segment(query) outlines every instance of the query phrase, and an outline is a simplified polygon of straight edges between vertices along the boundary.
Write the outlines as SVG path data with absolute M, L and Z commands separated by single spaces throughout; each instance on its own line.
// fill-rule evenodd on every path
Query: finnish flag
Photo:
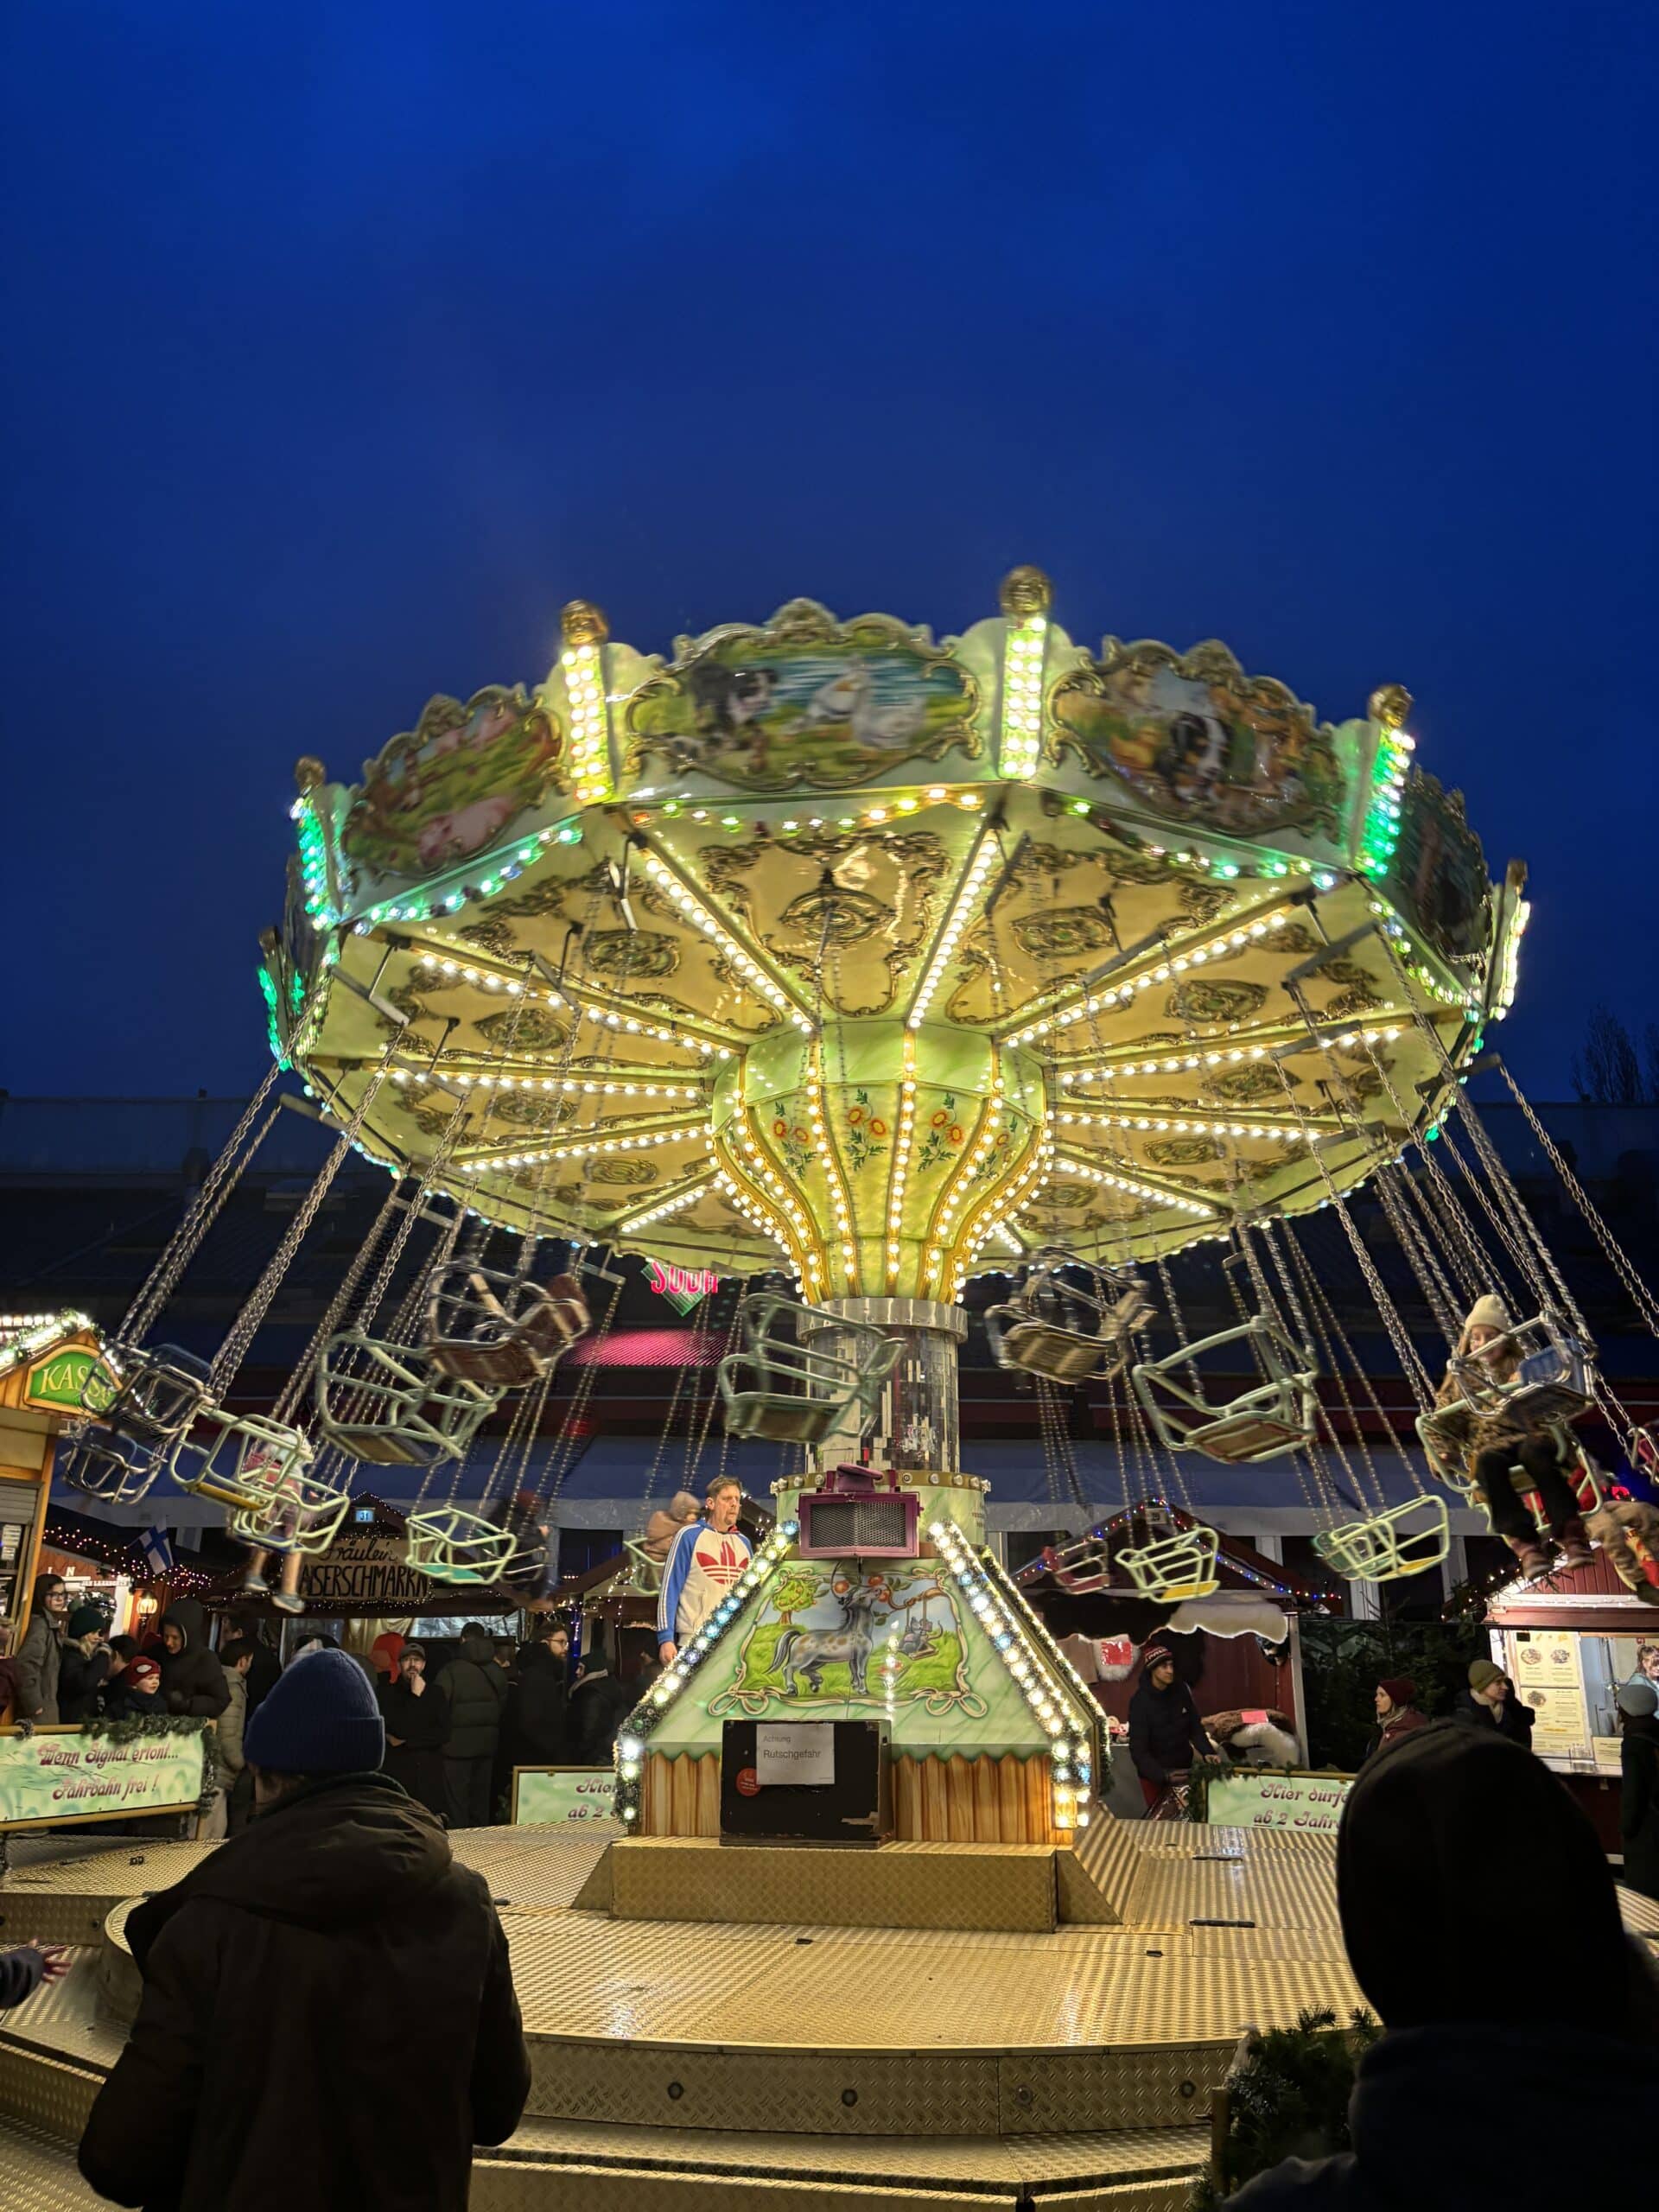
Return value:
M 175 1563 L 173 1552 L 166 1531 L 153 1526 L 145 1531 L 140 1541 L 140 1548 L 153 1573 L 161 1574 L 172 1567 Z

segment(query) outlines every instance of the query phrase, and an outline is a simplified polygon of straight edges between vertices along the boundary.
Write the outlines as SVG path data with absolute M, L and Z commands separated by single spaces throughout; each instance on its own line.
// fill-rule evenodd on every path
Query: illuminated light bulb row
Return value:
M 0 1315 L 0 1334 L 11 1339 L 0 1348 L 0 1372 L 8 1370 L 66 1335 L 91 1330 L 93 1325 L 86 1314 L 68 1310 L 51 1315 L 39 1313 Z M 106 1349 L 102 1356 L 104 1363 L 118 1374 L 112 1355 Z
M 716 1186 L 756 1232 L 786 1255 L 790 1255 L 791 1248 L 779 1224 L 754 1205 L 738 1184 L 722 1171 L 716 1178 Z
M 556 988 L 531 989 L 529 996 L 564 1009 L 576 1020 L 677 1046 L 682 1049 L 699 1051 L 707 1056 L 731 1057 L 729 1047 L 717 1047 L 666 1026 L 609 1010 L 587 1007 Z M 503 978 L 464 960 L 452 959 L 426 950 L 418 956 L 421 967 L 518 996 L 524 994 L 525 986 L 516 978 Z
M 775 1241 L 803 1260 L 816 1287 L 822 1285 L 823 1270 L 814 1225 L 791 1188 L 773 1166 L 765 1149 L 755 1136 L 747 1100 L 740 1094 L 734 1117 L 740 1145 L 747 1162 L 751 1177 L 765 1185 L 767 1196 L 763 1204 L 775 1210 L 775 1224 L 770 1231 Z
M 1144 992 L 1210 960 L 1262 940 L 1286 924 L 1288 915 L 1281 911 L 1267 918 L 1216 935 L 1203 945 L 1160 963 L 1138 976 L 1092 995 L 1064 1012 L 1041 1018 L 1014 1035 L 1012 1042 L 1021 1045 L 1060 1028 L 1069 1027 L 1095 1014 L 1130 1004 L 1137 994 Z
M 1215 1219 L 1218 1209 L 1154 1187 L 1126 1176 L 1092 1166 L 1065 1156 L 1056 1160 L 1055 1173 L 1073 1176 L 1166 1205 L 1198 1219 Z
M 699 1121 L 602 1139 L 593 1132 L 563 1143 L 530 1149 L 509 1155 L 495 1155 L 481 1164 L 500 1168 L 512 1168 L 675 1142 L 691 1137 L 707 1137 L 710 1135 L 707 1122 Z
M 821 1080 L 822 1051 L 815 1046 L 806 1087 L 809 1113 L 817 1153 L 822 1161 L 834 1210 L 842 1256 L 842 1271 L 849 1287 L 855 1282 L 857 1262 L 856 1234 L 852 1212 L 851 1196 L 842 1173 L 839 1160 L 830 1144 L 823 1105 Z
M 1050 1178 L 1054 1149 L 1052 1137 L 1045 1130 L 1022 1168 L 994 1200 L 1001 1211 L 976 1224 L 964 1238 L 955 1269 L 950 1295 L 953 1299 L 960 1296 L 972 1266 L 990 1235 L 1001 1232 L 1007 1237 L 1005 1225 L 1021 1205 L 1038 1197 Z M 1017 1251 L 1021 1248 L 1011 1243 L 1010 1249 Z
M 929 1249 L 923 1282 L 942 1280 L 957 1215 L 970 1206 L 972 1185 L 987 1157 L 995 1147 L 1003 1118 L 1004 1086 L 1000 1074 L 996 1076 L 976 1138 L 960 1161 L 934 1215 L 929 1230 Z
M 645 874 L 679 909 L 683 916 L 711 939 L 756 989 L 781 1013 L 787 1013 L 798 1028 L 810 1033 L 814 1025 L 795 1007 L 791 999 L 724 925 L 681 880 L 676 873 L 653 855 L 645 859 Z
M 1502 950 L 1498 989 L 1493 1008 L 1494 1018 L 1503 1019 L 1513 1004 L 1517 988 L 1520 945 L 1531 911 L 1530 903 L 1523 899 L 1516 899 L 1510 918 Z
M 1059 1111 L 1055 1117 L 1061 1125 L 1077 1124 L 1084 1127 L 1112 1127 L 1151 1133 L 1186 1135 L 1196 1134 L 1242 1138 L 1277 1136 L 1295 1139 L 1300 1132 L 1261 1122 L 1242 1122 L 1206 1116 L 1175 1117 L 1151 1116 L 1103 1109 Z
M 833 827 L 847 831 L 859 827 L 861 823 L 880 826 L 893 816 L 909 816 L 919 810 L 925 800 L 937 804 L 948 802 L 971 812 L 983 804 L 982 795 L 970 789 L 958 791 L 931 785 L 920 798 L 908 795 L 867 809 L 862 816 L 849 815 L 839 817 L 787 817 L 776 826 L 781 834 L 788 835 Z M 718 814 L 709 807 L 685 808 L 683 792 L 679 798 L 664 801 L 661 811 L 669 817 L 682 815 L 697 825 L 715 821 L 718 826 L 734 831 L 750 826 L 736 813 Z M 768 835 L 772 825 L 763 819 L 753 822 L 753 828 L 757 834 Z M 636 823 L 647 817 L 635 815 Z
M 909 1165 L 913 1141 L 916 1104 L 916 1081 L 913 1041 L 907 1031 L 903 1040 L 903 1070 L 901 1078 L 898 1125 L 888 1199 L 887 1270 L 889 1290 L 895 1285 L 901 1255 L 901 1236 Z
M 588 642 L 568 645 L 561 656 L 561 666 L 570 724 L 570 762 L 575 782 L 574 797 L 580 805 L 606 798 L 609 787 L 608 742 L 601 645 Z
M 700 1100 L 704 1095 L 698 1085 L 601 1081 L 585 1078 L 505 1076 L 474 1071 L 454 1071 L 445 1069 L 439 1072 L 442 1083 L 463 1088 L 475 1087 L 505 1091 L 560 1093 L 567 1095 L 662 1097 L 665 1099 Z M 401 1084 L 427 1080 L 429 1071 L 398 1066 L 391 1070 L 392 1081 Z
M 1066 1694 L 1050 1677 L 1050 1665 L 1031 1634 L 1029 1614 L 994 1584 L 982 1562 L 954 1522 L 940 1519 L 930 1524 L 927 1534 L 1026 1702 L 1037 1726 L 1049 1741 L 1053 1825 L 1063 1829 L 1088 1824 L 1086 1805 L 1094 1775 L 1090 1732 L 1073 1715 L 1068 1718 Z M 1086 1707 L 1090 1700 L 1072 1670 L 1066 1667 Z
M 1039 613 L 1008 628 L 1004 657 L 999 767 L 1002 777 L 1021 780 L 1030 777 L 1038 766 L 1041 750 L 1044 672 L 1048 627 L 1046 618 Z
M 710 1618 L 681 1649 L 674 1662 L 663 1672 L 618 1732 L 614 1757 L 616 1783 L 613 1801 L 616 1815 L 625 1824 L 632 1825 L 639 1817 L 643 1763 L 648 1751 L 650 1733 L 752 1598 L 772 1578 L 785 1558 L 798 1531 L 798 1523 L 792 1520 L 782 1522 L 753 1554 L 750 1564 L 722 1599 Z
M 308 913 L 326 927 L 340 918 L 330 909 L 327 896 L 329 880 L 327 838 L 309 791 L 302 794 L 289 812 L 296 823 L 302 878 L 305 892 L 304 903 Z
M 1408 772 L 1416 741 L 1403 731 L 1384 723 L 1379 726 L 1379 737 L 1373 770 L 1371 796 L 1362 841 L 1361 867 L 1368 874 L 1384 874 L 1397 848 Z
M 623 1217 L 617 1224 L 618 1231 L 632 1230 L 679 1213 L 696 1203 L 710 1186 L 713 1178 L 704 1175 L 694 1185 L 675 1196 L 661 1200 L 654 1205 Z M 708 1165 L 707 1161 L 697 1163 L 699 1166 Z
M 988 826 L 980 833 L 969 867 L 942 928 L 929 965 L 906 1020 L 911 1030 L 919 1028 L 950 963 L 989 873 L 999 855 L 1000 849 L 994 830 Z

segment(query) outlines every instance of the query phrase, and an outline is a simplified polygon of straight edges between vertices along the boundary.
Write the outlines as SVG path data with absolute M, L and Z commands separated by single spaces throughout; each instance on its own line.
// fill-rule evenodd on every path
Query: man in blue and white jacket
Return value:
M 706 1623 L 749 1564 L 752 1548 L 737 1527 L 742 1490 L 734 1477 L 716 1478 L 707 1492 L 704 1517 L 684 1527 L 677 1536 L 664 1567 L 658 1621 L 659 1655 L 664 1666 L 673 1663 L 680 1648 Z

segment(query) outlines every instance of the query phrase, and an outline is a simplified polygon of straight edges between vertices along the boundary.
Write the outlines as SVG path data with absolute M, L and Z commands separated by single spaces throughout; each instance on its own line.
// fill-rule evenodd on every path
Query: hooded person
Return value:
M 1495 1733 L 1525 1749 L 1530 1748 L 1535 1721 L 1534 1712 L 1517 1697 L 1507 1675 L 1489 1658 L 1472 1662 L 1468 1669 L 1468 1688 L 1454 1700 L 1452 1719 L 1459 1725 L 1475 1729 L 1484 1734 Z
M 1462 1369 L 1476 1366 L 1496 1385 L 1513 1380 L 1519 1364 L 1518 1349 L 1507 1333 L 1514 1325 L 1502 1298 L 1490 1293 L 1475 1300 L 1464 1322 L 1435 1402 L 1440 1408 L 1462 1413 L 1459 1426 L 1471 1478 L 1481 1494 L 1494 1531 L 1516 1555 L 1523 1576 L 1532 1580 L 1551 1572 L 1551 1563 L 1527 1506 L 1516 1491 L 1510 1472 L 1517 1462 L 1541 1499 L 1551 1534 L 1562 1547 L 1564 1566 L 1571 1569 L 1591 1564 L 1593 1554 L 1577 1499 L 1553 1435 L 1532 1427 L 1523 1414 L 1503 1403 L 1477 1411 L 1467 1404 Z
M 1143 1651 L 1141 1678 L 1130 1700 L 1128 1718 L 1130 1754 L 1148 1808 L 1155 1804 L 1175 1775 L 1187 1772 L 1195 1758 L 1216 1758 L 1218 1755 L 1207 1733 L 1191 1688 L 1179 1677 L 1174 1651 L 1167 1644 L 1154 1640 Z
M 16 1719 L 38 1726 L 58 1726 L 60 1721 L 59 1697 L 64 1628 L 67 1608 L 67 1590 L 62 1576 L 41 1573 L 34 1584 L 27 1626 L 14 1660 L 16 1683 Z
M 1380 1732 L 1365 1754 L 1367 1758 L 1402 1740 L 1404 1737 L 1428 1725 L 1427 1717 L 1417 1707 L 1418 1688 L 1414 1680 L 1408 1677 L 1382 1678 L 1377 1682 L 1375 1702 Z
M 1347 1796 L 1338 1838 L 1338 1901 L 1350 1967 L 1387 2032 L 1363 2056 L 1348 2113 L 1351 2151 L 1316 2161 L 1292 2159 L 1255 2178 L 1229 2201 L 1230 2212 L 1463 2212 L 1472 2201 L 1516 2212 L 1638 2206 L 1653 2195 L 1653 2133 L 1639 2115 L 1659 2112 L 1659 1986 L 1622 1927 L 1614 1883 L 1592 1828 L 1550 1772 L 1497 1737 L 1432 1725 L 1367 1766 Z M 1516 1841 L 1515 1849 L 1493 1849 L 1495 1836 Z
M 144 1988 L 129 2041 L 93 2103 L 79 2148 L 79 2170 L 95 2191 L 120 2203 L 182 2212 L 277 2212 L 299 2203 L 316 2212 L 465 2212 L 474 2145 L 502 2143 L 519 2122 L 531 2075 L 504 1932 L 481 1876 L 456 1864 L 437 1820 L 380 1771 L 384 1727 L 365 1673 L 345 1654 L 328 1651 L 288 1669 L 247 1726 L 245 1747 L 256 1781 L 256 1818 L 174 1886 L 141 1902 L 130 1915 L 126 1936 Z
M 119 1681 L 106 1699 L 105 1712 L 108 1718 L 137 1719 L 166 1715 L 167 1708 L 161 1688 L 161 1668 L 154 1656 L 142 1652 L 130 1661 L 123 1671 Z
M 112 1667 L 112 1654 L 105 1637 L 107 1622 L 100 1606 L 85 1602 L 71 1610 L 66 1619 L 60 1659 L 58 1701 L 60 1722 L 66 1726 L 78 1726 L 96 1716 L 101 1708 L 103 1690 Z
M 203 1608 L 194 1599 L 181 1599 L 171 1603 L 160 1624 L 162 1699 L 169 1713 L 194 1715 L 216 1720 L 227 1708 L 231 1698 L 221 1665 L 208 1644 Z
M 698 1520 L 701 1510 L 694 1495 L 683 1490 L 671 1498 L 666 1509 L 657 1508 L 649 1517 L 641 1547 L 647 1555 L 659 1564 L 665 1562 L 681 1530 Z
M 1621 1722 L 1621 1832 L 1624 1862 L 1622 1878 L 1626 1885 L 1659 1902 L 1659 1692 L 1651 1681 L 1638 1679 L 1621 1686 L 1616 1695 Z

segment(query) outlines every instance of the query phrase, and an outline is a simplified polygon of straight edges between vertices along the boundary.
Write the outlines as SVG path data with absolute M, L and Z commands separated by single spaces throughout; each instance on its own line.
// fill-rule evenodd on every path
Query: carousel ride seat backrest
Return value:
M 495 1584 L 529 1553 L 512 1529 L 491 1516 L 452 1505 L 421 1509 L 410 1516 L 406 1523 L 406 1567 L 440 1582 L 471 1586 Z
M 519 1387 L 548 1373 L 565 1351 L 591 1327 L 591 1316 L 576 1280 L 566 1274 L 545 1288 L 526 1277 L 499 1271 L 489 1271 L 467 1262 L 448 1262 L 435 1269 L 428 1283 L 423 1349 L 436 1372 L 499 1389 Z
M 1576 1416 L 1592 1402 L 1596 1388 L 1594 1348 L 1575 1334 L 1552 1309 L 1545 1309 L 1533 1318 L 1512 1325 L 1503 1336 L 1477 1352 L 1451 1358 L 1449 1365 L 1465 1405 L 1472 1414 L 1491 1414 L 1506 1408 L 1531 1421 Z
M 1298 1448 L 1313 1440 L 1318 1416 L 1317 1367 L 1310 1353 L 1267 1316 L 1258 1314 L 1249 1321 L 1185 1346 L 1159 1361 L 1137 1363 L 1131 1373 L 1135 1389 L 1160 1441 L 1170 1450 L 1193 1450 L 1227 1464 L 1248 1463 Z M 1258 1369 L 1259 1381 L 1224 1398 L 1211 1399 L 1201 1375 L 1194 1386 L 1195 1362 L 1234 1346 L 1247 1346 Z
M 1211 1528 L 1198 1526 L 1156 1537 L 1144 1545 L 1121 1549 L 1115 1560 L 1128 1573 L 1139 1596 L 1160 1603 L 1182 1602 L 1211 1595 L 1218 1586 L 1218 1534 Z
M 1374 1516 L 1318 1532 L 1313 1538 L 1315 1552 L 1344 1579 L 1379 1582 L 1413 1576 L 1441 1564 L 1450 1554 L 1449 1510 L 1443 1497 L 1422 1496 Z
M 716 1371 L 728 1433 L 787 1441 L 817 1442 L 831 1433 L 850 1406 L 868 1413 L 899 1355 L 902 1341 L 870 1325 L 837 1319 L 836 1332 L 855 1339 L 852 1357 L 817 1347 L 804 1339 L 806 1328 L 824 1326 L 823 1314 L 770 1293 L 745 1300 L 741 1313 L 746 1347 L 722 1358 Z M 778 1332 L 790 1324 L 801 1334 L 793 1341 Z
M 83 1389 L 82 1403 L 111 1429 L 144 1445 L 166 1445 L 187 1428 L 211 1395 L 211 1371 L 208 1363 L 182 1347 L 167 1344 L 149 1350 L 116 1342 L 106 1343 L 99 1360 L 90 1369 Z
M 53 1476 L 65 1485 L 89 1497 L 107 1503 L 134 1503 L 146 1495 L 164 1467 L 164 1459 L 143 1444 L 90 1422 L 62 1432 L 56 1442 L 53 1463 Z
M 346 1331 L 330 1340 L 318 1363 L 315 1387 L 318 1429 L 327 1440 L 352 1457 L 375 1464 L 429 1466 L 463 1458 L 483 1421 L 499 1399 L 500 1390 L 436 1370 L 427 1351 Z
M 987 1310 L 984 1317 L 989 1345 L 998 1366 L 1028 1372 L 1067 1385 L 1097 1377 L 1106 1380 L 1122 1373 L 1131 1353 L 1133 1332 L 1148 1319 L 1153 1306 L 1133 1269 L 1090 1270 L 1094 1287 L 1087 1290 L 1065 1279 L 1063 1269 L 1085 1265 L 1063 1249 L 1054 1248 L 1036 1254 L 1030 1273 L 1007 1300 Z
M 181 1488 L 238 1510 L 261 1516 L 296 1497 L 315 1453 L 309 1440 L 299 1430 L 260 1414 L 235 1415 L 214 1408 L 200 1416 L 189 1431 L 173 1444 L 168 1470 Z

